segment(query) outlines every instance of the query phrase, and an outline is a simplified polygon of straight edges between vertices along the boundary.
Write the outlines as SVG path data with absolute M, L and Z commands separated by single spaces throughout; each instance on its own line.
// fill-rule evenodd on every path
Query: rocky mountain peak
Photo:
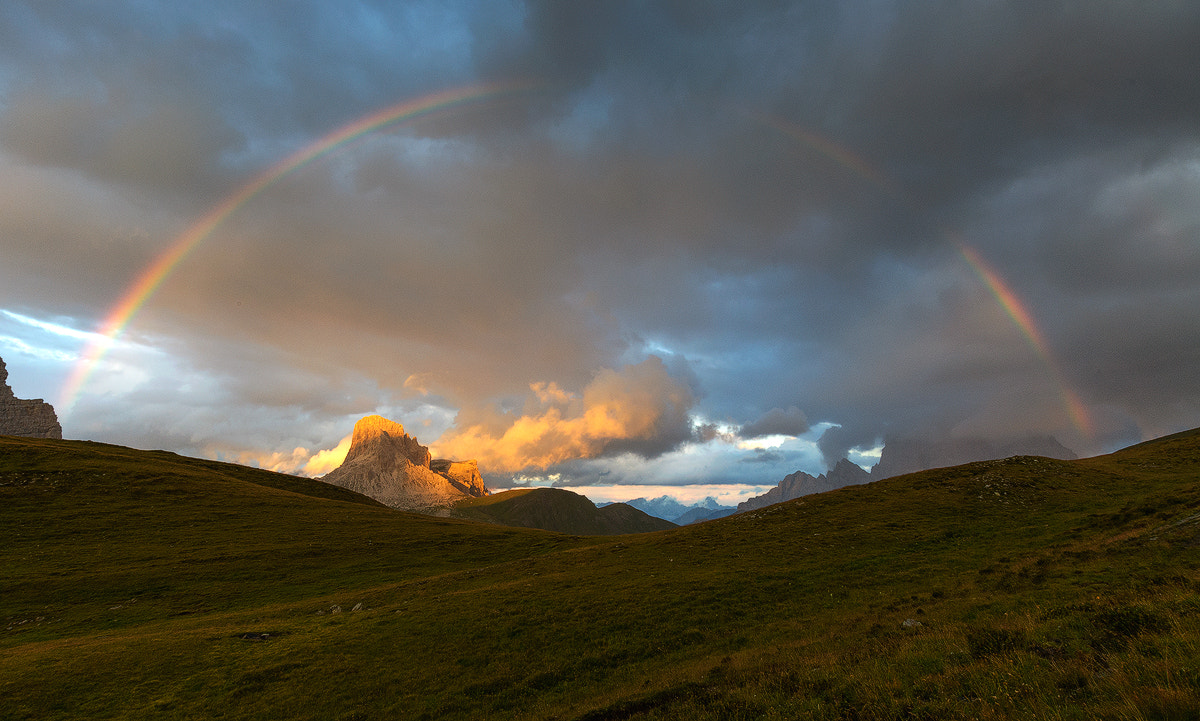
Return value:
M 401 424 L 378 415 L 370 415 L 359 420 L 354 426 L 350 448 L 343 463 L 320 480 L 364 494 L 390 506 L 407 510 L 426 511 L 444 507 L 464 498 L 489 495 L 475 461 L 433 460 L 428 448 L 407 433 Z
M 369 415 L 357 421 L 353 429 L 351 446 L 347 455 L 346 463 L 364 455 L 374 456 L 387 467 L 394 467 L 401 458 L 415 465 L 429 467 L 432 458 L 428 448 L 419 444 L 415 437 L 408 435 L 401 424 L 378 415 Z
M 6 435 L 26 437 L 62 439 L 62 430 L 53 407 L 41 399 L 26 400 L 17 398 L 7 383 L 8 373 L 5 363 L 0 358 L 0 435 Z
M 751 498 L 738 504 L 737 511 L 742 512 L 761 508 L 805 495 L 824 492 L 850 485 L 862 484 L 871 480 L 870 474 L 859 466 L 847 459 L 842 459 L 825 474 L 814 476 L 802 471 L 798 471 L 785 477 L 779 484 L 762 495 Z

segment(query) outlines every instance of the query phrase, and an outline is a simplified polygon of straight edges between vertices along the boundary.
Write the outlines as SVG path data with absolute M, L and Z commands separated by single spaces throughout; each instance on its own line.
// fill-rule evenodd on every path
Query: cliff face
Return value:
M 488 495 L 475 461 L 432 460 L 428 448 L 406 433 L 402 425 L 374 414 L 359 420 L 355 425 L 350 449 L 342 465 L 324 476 L 320 480 L 364 494 L 390 506 L 406 510 L 425 511 L 448 505 L 464 498 Z
M 430 462 L 430 469 L 445 477 L 457 488 L 469 496 L 476 497 L 482 497 L 489 493 L 480 474 L 476 460 L 454 461 L 443 459 L 437 459 Z
M 0 435 L 62 439 L 62 430 L 52 406 L 40 399 L 26 400 L 16 398 L 12 390 L 7 383 L 7 368 L 0 358 Z

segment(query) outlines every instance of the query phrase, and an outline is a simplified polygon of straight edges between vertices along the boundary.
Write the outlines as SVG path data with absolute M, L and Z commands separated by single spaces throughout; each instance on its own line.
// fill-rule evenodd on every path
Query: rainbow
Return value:
M 1060 391 L 1063 404 L 1075 428 L 1088 438 L 1094 438 L 1094 426 L 1084 403 L 1066 380 L 1045 339 L 1025 305 L 996 271 L 986 264 L 979 253 L 954 232 L 943 229 L 942 234 L 955 245 L 965 261 L 984 283 L 1002 308 L 1050 371 Z M 760 113 L 752 115 L 761 122 L 828 158 L 873 184 L 899 197 L 909 204 L 914 204 L 885 174 L 858 154 L 838 143 L 802 127 L 767 113 Z
M 524 80 L 473 85 L 441 91 L 386 107 L 338 128 L 266 169 L 223 200 L 185 230 L 139 274 L 108 313 L 97 331 L 98 337 L 88 344 L 61 390 L 58 405 L 63 416 L 69 413 L 97 365 L 137 313 L 185 258 L 236 211 L 284 176 L 334 149 L 380 128 L 505 95 L 537 89 L 538 84 Z
M 770 114 L 759 114 L 755 116 L 763 123 L 790 138 L 798 141 L 804 145 L 881 188 L 899 196 L 899 190 L 883 172 L 873 166 L 865 159 L 845 146 L 805 128 Z
M 1063 376 L 1044 337 L 1035 324 L 1031 315 L 1019 298 L 1003 280 L 982 258 L 978 252 L 960 239 L 948 234 L 956 244 L 962 257 L 982 280 L 996 298 L 1001 307 L 1021 332 L 1035 352 L 1050 369 L 1059 388 L 1063 402 L 1075 427 L 1088 438 L 1094 437 L 1093 426 L 1085 405 Z

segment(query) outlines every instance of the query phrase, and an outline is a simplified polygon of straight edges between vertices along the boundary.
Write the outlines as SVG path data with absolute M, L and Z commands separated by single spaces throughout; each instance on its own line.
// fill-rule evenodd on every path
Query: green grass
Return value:
M 1191 432 L 1081 462 L 1018 458 L 932 471 L 844 489 L 694 526 L 636 536 L 582 537 L 405 514 L 324 484 L 235 466 L 81 442 L 0 439 L 0 718 L 598 719 L 1180 719 L 1196 717 L 1200 694 L 1200 432 Z

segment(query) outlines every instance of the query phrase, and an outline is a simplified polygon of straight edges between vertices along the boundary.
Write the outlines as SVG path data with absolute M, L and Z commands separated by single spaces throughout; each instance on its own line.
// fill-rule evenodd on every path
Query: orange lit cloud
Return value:
M 348 452 L 352 435 L 346 435 L 335 448 L 312 452 L 303 447 L 297 447 L 289 452 L 270 452 L 244 451 L 232 452 L 210 449 L 208 456 L 236 463 L 287 474 L 317 477 L 327 473 L 341 464 Z
M 214 449 L 210 451 L 208 455 L 221 460 L 282 473 L 296 474 L 309 459 L 309 451 L 302 447 L 297 447 L 290 452 L 258 452 L 254 451 L 224 452 Z
M 307 460 L 300 472 L 304 475 L 311 477 L 317 477 L 325 474 L 341 465 L 347 455 L 352 439 L 352 434 L 347 434 L 334 449 L 320 450 Z
M 531 396 L 522 415 L 501 414 L 446 431 L 431 450 L 439 457 L 476 459 L 484 472 L 513 472 L 525 469 L 545 469 L 560 462 L 626 451 L 653 456 L 674 447 L 691 437 L 691 423 L 688 413 L 694 401 L 690 388 L 670 376 L 662 360 L 653 356 L 641 363 L 616 370 L 602 369 L 580 395 L 569 393 L 554 383 L 532 383 Z

